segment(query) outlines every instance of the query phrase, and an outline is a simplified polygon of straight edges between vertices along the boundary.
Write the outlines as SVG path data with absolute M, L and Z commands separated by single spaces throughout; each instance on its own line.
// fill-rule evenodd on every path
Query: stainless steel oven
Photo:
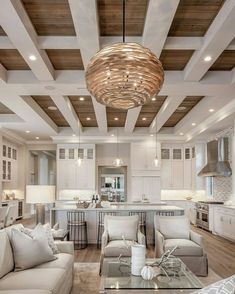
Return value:
M 214 204 L 223 204 L 223 202 L 207 201 L 200 201 L 196 203 L 196 224 L 197 226 L 206 230 L 210 231 L 209 218 L 209 205 Z
M 196 206 L 196 224 L 197 226 L 207 230 L 209 230 L 209 205 L 207 204 L 197 203 Z

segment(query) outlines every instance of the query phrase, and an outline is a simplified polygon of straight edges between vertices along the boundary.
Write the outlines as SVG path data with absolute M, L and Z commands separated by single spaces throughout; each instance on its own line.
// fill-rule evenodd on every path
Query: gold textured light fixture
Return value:
M 107 106 L 125 110 L 143 105 L 151 101 L 152 97 L 159 93 L 164 80 L 164 73 L 162 65 L 158 58 L 148 49 L 137 43 L 125 43 L 125 0 L 123 0 L 123 43 L 118 43 L 106 46 L 92 57 L 86 69 L 86 82 L 88 90 L 95 98 L 98 102 Z

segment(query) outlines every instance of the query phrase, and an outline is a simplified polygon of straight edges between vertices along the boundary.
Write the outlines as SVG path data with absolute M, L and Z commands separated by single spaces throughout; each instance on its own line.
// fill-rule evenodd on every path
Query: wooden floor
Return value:
M 193 227 L 193 230 L 201 234 L 204 238 L 204 249 L 207 254 L 209 263 L 209 267 L 220 276 L 224 278 L 228 277 L 235 274 L 235 243 L 227 240 L 218 236 L 213 235 L 207 231 L 197 228 Z M 100 250 L 96 248 L 96 245 L 89 245 L 86 249 L 80 250 L 76 250 L 75 255 L 75 262 L 99 262 Z M 26 220 L 22 220 L 21 223 L 28 227 L 34 227 L 34 219 L 28 219 Z M 147 257 L 154 257 L 154 246 L 148 246 L 147 253 Z

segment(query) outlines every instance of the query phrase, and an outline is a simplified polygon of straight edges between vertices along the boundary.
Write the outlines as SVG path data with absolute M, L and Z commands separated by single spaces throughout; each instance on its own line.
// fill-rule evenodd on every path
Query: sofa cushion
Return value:
M 233 276 L 217 282 L 193 293 L 194 294 L 234 294 L 235 292 L 235 275 L 233 275 Z
M 164 237 L 166 239 L 190 239 L 190 225 L 189 220 L 187 217 L 183 216 L 156 216 L 156 221 L 158 229 Z
M 74 259 L 72 255 L 70 254 L 64 253 L 60 253 L 55 255 L 57 258 L 57 259 L 37 266 L 36 268 L 57 268 L 68 269 L 73 266 Z
M 13 251 L 15 266 L 15 270 L 22 270 L 33 267 L 42 263 L 50 261 L 56 259 L 50 247 L 49 247 L 47 239 L 44 228 L 42 226 L 38 226 L 32 233 L 32 237 L 18 230 L 12 229 L 11 240 Z
M 33 268 L 35 269 L 30 269 L 22 271 L 16 272 L 12 272 L 3 277 L 0 281 L 0 290 L 15 290 L 32 289 L 47 290 L 52 292 L 50 293 L 57 293 L 62 285 L 64 281 L 67 272 L 63 269 L 57 268 L 49 268 L 39 269 Z
M 25 289 L 23 290 L 0 290 L 0 294 L 51 294 L 51 291 L 45 290 L 32 289 L 28 290 L 29 289 Z
M 7 274 L 14 269 L 14 263 L 12 250 L 10 242 L 7 233 L 4 231 L 6 230 L 1 230 L 0 233 L 0 278 Z
M 134 244 L 130 241 L 123 242 L 125 241 L 122 240 L 113 240 L 115 241 L 110 241 L 104 249 L 104 256 L 107 257 L 117 257 L 121 254 L 124 256 L 131 256 L 131 245 Z
M 165 251 L 173 249 L 176 245 L 177 247 L 177 248 L 173 253 L 173 255 L 178 256 L 202 256 L 203 254 L 203 249 L 197 244 L 190 240 L 184 239 L 166 239 L 164 243 L 164 249 Z
M 133 240 L 137 241 L 137 235 L 139 219 L 137 214 L 132 216 L 105 216 L 105 221 L 104 219 L 105 225 L 105 230 L 107 230 L 109 238 L 109 240 L 121 240 L 124 238 L 127 240 Z
M 11 234 L 13 229 L 21 231 L 24 227 L 22 224 L 15 224 L 17 225 L 13 225 L 8 227 L 4 229 L 6 232 L 10 240 L 11 240 Z
M 59 251 L 56 245 L 54 240 L 52 231 L 51 227 L 49 223 L 45 224 L 44 223 L 43 227 L 45 231 L 46 236 L 48 241 L 48 244 L 52 250 L 53 254 L 58 254 L 59 252 Z M 22 228 L 24 229 L 20 230 L 27 234 L 31 236 L 34 230 L 37 230 L 38 227 L 42 226 L 40 222 L 34 229 L 26 228 Z

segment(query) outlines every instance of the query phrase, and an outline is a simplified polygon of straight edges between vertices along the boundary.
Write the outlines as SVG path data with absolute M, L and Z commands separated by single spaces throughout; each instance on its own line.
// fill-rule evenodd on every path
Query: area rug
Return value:
M 75 263 L 74 266 L 74 283 L 73 288 L 71 294 L 95 294 L 99 293 L 100 280 L 99 271 L 99 263 Z M 205 286 L 215 282 L 221 279 L 212 269 L 209 269 L 209 273 L 207 277 L 201 277 L 199 278 L 203 285 Z

